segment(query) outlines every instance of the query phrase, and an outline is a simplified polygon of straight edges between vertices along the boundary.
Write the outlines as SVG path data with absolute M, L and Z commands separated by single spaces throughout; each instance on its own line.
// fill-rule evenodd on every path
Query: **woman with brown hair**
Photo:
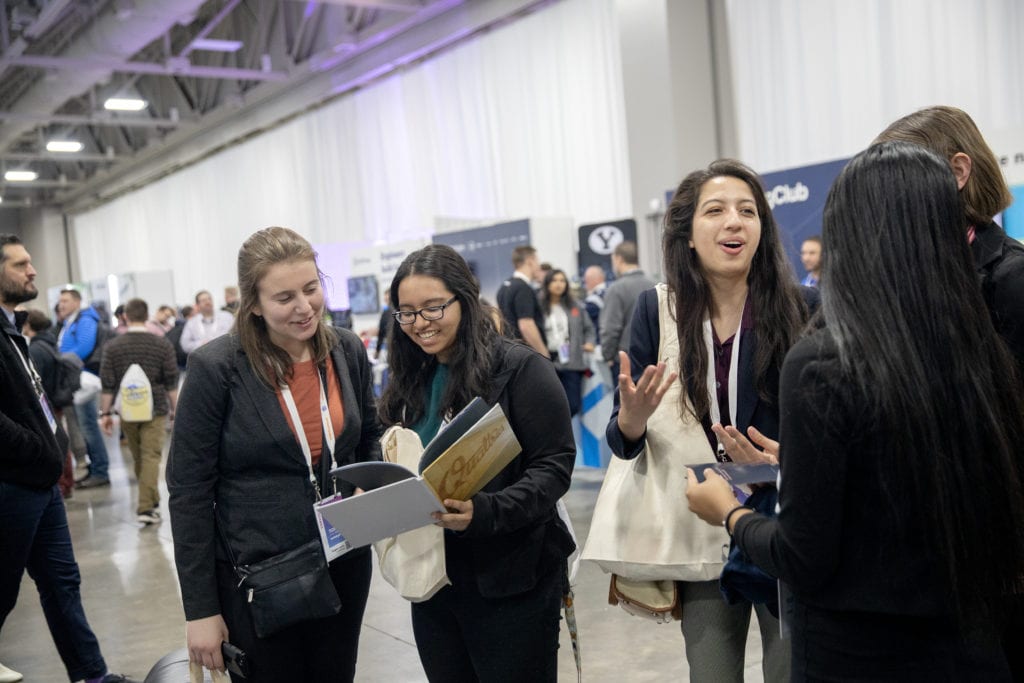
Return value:
M 342 607 L 333 616 L 300 622 L 259 638 L 234 567 L 261 562 L 320 538 L 313 503 L 336 491 L 326 472 L 334 466 L 380 458 L 378 439 L 381 433 L 372 392 L 372 377 L 365 349 L 353 333 L 323 324 L 324 295 L 315 253 L 307 240 L 291 230 L 274 226 L 252 234 L 241 247 L 238 257 L 240 304 L 233 331 L 201 347 L 189 356 L 188 373 L 181 395 L 167 469 L 167 479 L 176 562 L 186 617 L 190 659 L 212 669 L 223 669 L 221 642 L 229 640 L 248 654 L 250 671 L 247 681 L 353 680 L 360 628 L 372 571 L 368 548 L 351 551 L 329 563 L 329 575 Z

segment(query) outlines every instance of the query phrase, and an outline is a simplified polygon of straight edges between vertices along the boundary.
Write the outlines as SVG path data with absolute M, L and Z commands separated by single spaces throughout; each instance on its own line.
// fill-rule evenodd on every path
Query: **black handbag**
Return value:
M 244 593 L 257 637 L 264 638 L 299 622 L 329 617 L 340 612 L 341 603 L 328 571 L 328 565 L 319 539 L 314 539 L 294 549 L 255 563 L 234 567 L 239 580 L 238 589 Z

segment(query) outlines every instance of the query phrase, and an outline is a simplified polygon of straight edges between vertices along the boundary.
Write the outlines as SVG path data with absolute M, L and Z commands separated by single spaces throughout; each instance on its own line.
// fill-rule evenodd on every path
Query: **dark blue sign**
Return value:
M 794 267 L 798 279 L 802 279 L 805 274 L 800 258 L 800 249 L 803 242 L 808 237 L 821 234 L 823 210 L 830 187 L 849 159 L 835 161 L 790 169 L 762 175 L 769 204 L 780 230 L 780 236 L 785 250 Z
M 463 256 L 480 282 L 481 295 L 489 302 L 494 304 L 496 294 L 503 280 L 512 274 L 513 268 L 511 258 L 513 249 L 518 246 L 530 244 L 530 224 L 527 219 L 455 232 L 437 234 L 433 235 L 433 242 L 450 246 Z
M 637 226 L 634 219 L 626 219 L 579 226 L 578 231 L 579 242 L 578 273 L 581 279 L 584 272 L 590 265 L 598 265 L 604 269 L 608 280 L 614 279 L 611 266 L 611 255 L 616 247 L 624 241 L 637 242 Z

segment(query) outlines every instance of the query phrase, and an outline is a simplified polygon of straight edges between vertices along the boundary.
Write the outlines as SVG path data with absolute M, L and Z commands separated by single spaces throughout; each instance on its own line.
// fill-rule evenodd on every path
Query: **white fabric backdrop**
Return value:
M 617 32 L 612 0 L 564 0 L 510 24 L 94 210 L 74 218 L 82 277 L 86 280 L 112 273 L 173 268 L 177 303 L 188 302 L 198 288 L 216 291 L 234 280 L 237 249 L 248 234 L 272 224 L 292 227 L 316 243 L 343 242 L 368 244 L 421 238 L 432 233 L 434 216 L 497 216 L 513 218 L 568 214 L 578 224 L 632 213 Z
M 1024 120 L 1024 1 L 1007 0 L 728 0 L 727 9 L 740 158 L 761 172 L 849 156 L 864 148 L 890 122 L 921 107 L 938 104 L 956 105 L 969 113 L 983 131 L 1020 126 Z

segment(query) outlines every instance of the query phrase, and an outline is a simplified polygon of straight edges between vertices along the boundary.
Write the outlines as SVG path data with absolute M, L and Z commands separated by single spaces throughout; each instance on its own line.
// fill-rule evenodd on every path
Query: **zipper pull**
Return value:
M 254 594 L 254 589 L 250 588 L 248 591 L 248 595 L 247 600 L 248 604 L 253 602 Z

